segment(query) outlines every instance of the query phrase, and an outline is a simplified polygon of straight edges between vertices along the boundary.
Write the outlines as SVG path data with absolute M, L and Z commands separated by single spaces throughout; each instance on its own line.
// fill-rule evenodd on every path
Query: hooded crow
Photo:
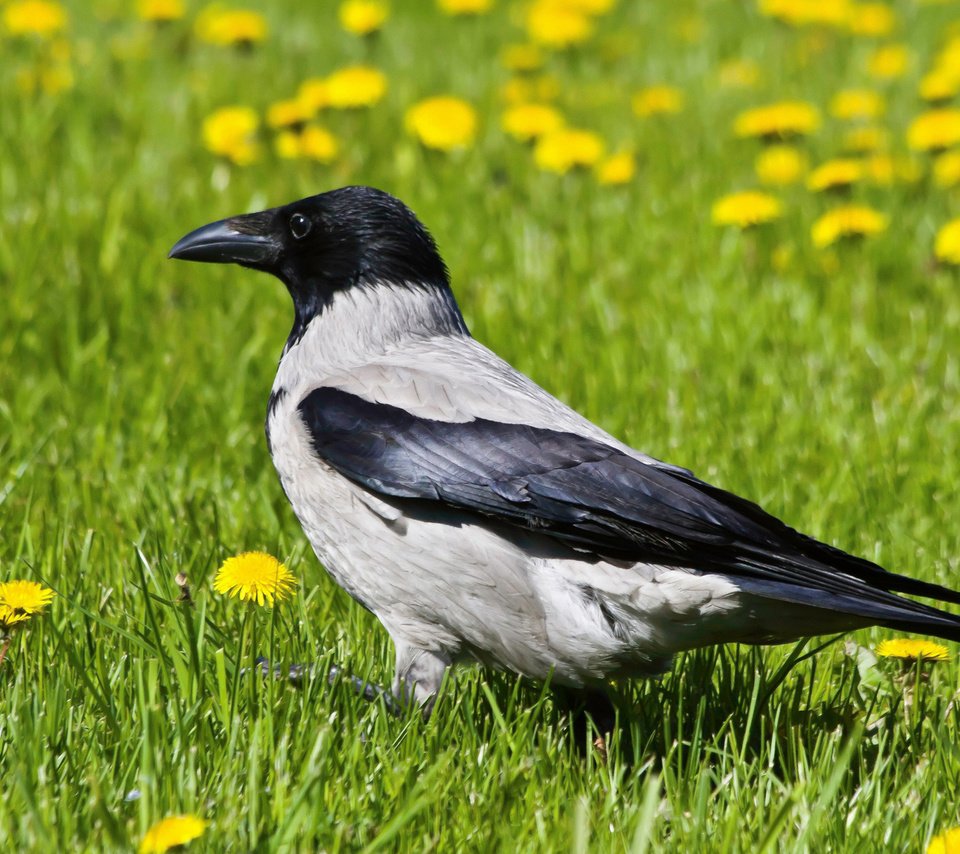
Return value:
M 960 641 L 960 617 L 895 594 L 909 594 L 960 604 L 960 593 L 894 573 L 801 534 L 752 503 L 623 444 L 559 401 L 470 336 L 451 290 L 447 270 L 429 233 L 407 206 L 388 194 L 368 187 L 346 187 L 262 212 L 221 220 L 185 235 L 171 250 L 170 258 L 233 264 L 271 273 L 285 283 L 296 311 L 267 407 L 266 438 L 280 482 L 319 560 L 340 586 L 380 620 L 396 645 L 395 695 L 430 706 L 449 665 L 470 660 L 576 688 L 594 690 L 610 679 L 661 673 L 678 651 L 723 643 L 772 644 L 875 625 Z

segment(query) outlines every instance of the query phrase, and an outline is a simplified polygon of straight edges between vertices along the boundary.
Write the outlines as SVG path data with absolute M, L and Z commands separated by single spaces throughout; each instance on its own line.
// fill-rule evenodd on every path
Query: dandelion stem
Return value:
M 244 640 L 241 649 L 241 660 L 244 664 L 244 668 L 255 666 L 255 643 L 254 636 L 257 632 L 257 605 L 251 601 L 248 605 L 243 634 Z M 247 695 L 248 713 L 252 715 L 257 706 L 258 692 L 256 680 L 250 679 L 247 685 Z
M 246 659 L 247 639 L 248 627 L 250 620 L 251 612 L 251 608 L 247 608 L 241 625 L 240 640 L 238 645 L 237 664 L 236 676 L 233 681 L 230 703 L 231 701 L 230 716 L 232 722 L 237 711 L 240 692 L 240 686 L 242 677 L 246 670 L 244 664 Z

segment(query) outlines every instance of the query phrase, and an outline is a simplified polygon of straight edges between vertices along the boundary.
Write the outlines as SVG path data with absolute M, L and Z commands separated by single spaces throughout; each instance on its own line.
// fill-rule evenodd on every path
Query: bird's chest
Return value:
M 334 579 L 355 598 L 371 610 L 377 610 L 368 591 L 376 586 L 363 574 L 375 572 L 392 546 L 389 539 L 393 536 L 389 517 L 396 512 L 338 473 L 317 455 L 296 404 L 298 397 L 279 386 L 272 392 L 266 422 L 266 431 L 269 450 L 282 487 L 317 556 Z

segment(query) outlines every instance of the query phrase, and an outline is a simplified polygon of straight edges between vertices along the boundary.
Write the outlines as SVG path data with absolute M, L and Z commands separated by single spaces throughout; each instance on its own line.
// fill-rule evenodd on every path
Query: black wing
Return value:
M 298 407 L 318 456 L 343 475 L 380 495 L 432 501 L 541 531 L 580 550 L 610 557 L 719 572 L 753 581 L 750 587 L 763 595 L 862 616 L 899 627 L 960 639 L 960 618 L 893 595 L 889 590 L 960 602 L 960 592 L 886 572 L 883 568 L 800 534 L 754 504 L 680 471 L 648 465 L 602 442 L 571 433 L 484 420 L 456 423 L 419 418 L 400 408 L 370 402 L 336 388 L 318 388 L 305 397 Z

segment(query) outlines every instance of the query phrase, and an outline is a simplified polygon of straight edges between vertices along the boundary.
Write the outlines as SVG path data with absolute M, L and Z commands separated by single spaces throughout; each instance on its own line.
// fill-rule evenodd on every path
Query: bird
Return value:
M 429 231 L 403 202 L 379 189 L 351 185 L 267 210 L 222 219 L 188 233 L 169 250 L 171 259 L 234 264 L 275 275 L 293 298 L 294 316 L 267 404 L 265 439 L 282 487 L 320 563 L 341 587 L 380 621 L 396 647 L 392 695 L 429 713 L 450 667 L 471 662 L 540 680 L 573 692 L 602 694 L 611 681 L 662 674 L 679 652 L 725 643 L 776 644 L 876 625 L 960 641 L 960 617 L 904 595 L 960 604 L 960 591 L 891 572 L 799 532 L 750 501 L 701 480 L 690 471 L 631 448 L 546 391 L 470 335 L 451 287 L 449 272 Z

